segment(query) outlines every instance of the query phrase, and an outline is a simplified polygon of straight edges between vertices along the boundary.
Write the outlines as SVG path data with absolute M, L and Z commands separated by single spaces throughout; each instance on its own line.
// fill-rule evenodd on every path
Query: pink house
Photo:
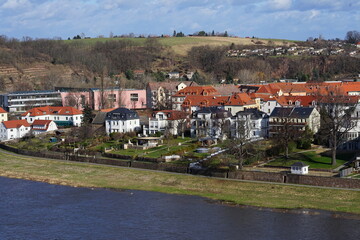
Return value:
M 83 90 L 84 91 L 64 91 L 60 92 L 60 93 L 62 100 L 62 105 L 65 106 L 70 106 L 76 108 L 82 111 L 85 105 L 89 105 L 91 108 L 91 91 L 87 91 Z
M 89 105 L 92 109 L 97 110 L 105 109 L 110 108 L 117 108 L 121 107 L 131 109 L 141 109 L 146 108 L 146 90 L 126 89 L 119 90 L 115 88 L 113 89 L 106 89 L 102 90 L 97 88 L 90 89 L 78 89 L 74 89 L 70 91 L 60 91 L 63 106 L 70 106 L 78 109 L 83 110 L 84 106 Z
M 109 108 L 117 108 L 121 107 L 131 109 L 142 109 L 146 108 L 146 90 L 126 89 L 121 90 L 117 89 L 105 89 L 103 92 L 99 89 L 92 89 L 93 110 L 97 110 Z

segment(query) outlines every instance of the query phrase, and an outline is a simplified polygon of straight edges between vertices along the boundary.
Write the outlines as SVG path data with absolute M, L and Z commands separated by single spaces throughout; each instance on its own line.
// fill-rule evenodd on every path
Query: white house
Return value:
M 295 162 L 295 163 L 291 165 L 291 173 L 294 174 L 299 174 L 303 175 L 308 174 L 308 169 L 309 165 L 305 165 L 303 162 Z
M 46 107 L 39 107 L 31 109 L 21 115 L 21 119 L 26 120 L 27 122 L 31 124 L 36 120 L 53 120 L 56 124 L 58 126 L 81 126 L 83 115 L 82 111 L 79 110 L 75 108 L 67 106 L 67 107 L 44 106 Z
M 191 121 L 191 136 L 200 138 L 203 137 L 208 137 L 222 140 L 227 138 L 230 134 L 231 112 L 228 111 L 221 108 L 215 107 L 207 107 L 193 113 Z
M 130 110 L 126 108 L 118 108 L 114 110 L 107 113 L 105 119 L 106 134 L 114 133 L 118 132 L 119 133 L 132 132 L 140 130 L 140 119 L 136 111 Z
M 13 120 L 9 121 L 5 121 L 0 123 L 0 141 L 6 141 L 14 139 L 18 139 L 23 137 L 30 132 L 31 128 L 29 123 L 25 120 Z
M 158 111 L 153 113 L 153 118 L 149 118 L 149 129 L 148 133 L 150 134 L 154 134 L 157 132 L 165 132 L 167 128 L 168 129 L 171 135 L 176 135 L 180 134 L 185 131 L 187 123 L 187 120 L 188 114 L 182 111 L 170 110 L 164 110 L 162 111 Z
M 4 109 L 0 107 L 0 122 L 7 121 L 8 121 L 8 114 Z
M 269 117 L 266 113 L 262 112 L 257 109 L 246 109 L 235 114 L 231 119 L 231 138 L 242 138 L 250 140 L 260 139 L 268 137 L 269 125 Z
M 50 132 L 54 131 L 58 129 L 56 123 L 52 120 L 35 120 L 32 125 L 32 130 L 33 134 L 37 135 L 40 134 L 48 132 Z

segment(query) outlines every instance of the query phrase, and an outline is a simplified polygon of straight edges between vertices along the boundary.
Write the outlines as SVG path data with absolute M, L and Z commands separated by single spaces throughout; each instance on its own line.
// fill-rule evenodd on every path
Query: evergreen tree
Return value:
M 87 104 L 84 106 L 83 113 L 83 117 L 82 122 L 84 125 L 89 124 L 92 122 L 93 118 L 93 115 L 92 110 Z

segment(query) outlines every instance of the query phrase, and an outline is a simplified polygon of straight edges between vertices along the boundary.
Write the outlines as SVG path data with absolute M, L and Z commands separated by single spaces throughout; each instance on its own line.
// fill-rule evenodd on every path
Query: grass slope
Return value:
M 162 38 L 158 38 L 159 42 L 163 45 L 172 48 L 175 53 L 181 55 L 185 55 L 192 47 L 197 46 L 202 46 L 207 45 L 215 47 L 216 46 L 220 46 L 229 45 L 233 43 L 239 45 L 254 45 L 256 41 L 261 41 L 266 44 L 270 41 L 277 45 L 283 45 L 284 41 L 289 42 L 293 42 L 285 40 L 277 39 L 256 39 L 246 38 L 224 37 L 194 37 L 176 37 Z M 146 38 L 112 38 L 114 39 L 106 38 L 94 38 L 90 39 L 66 40 L 65 41 L 69 43 L 76 44 L 86 46 L 92 45 L 97 42 L 116 41 L 132 41 L 136 45 L 140 46 L 144 46 Z
M 332 166 L 331 163 L 331 157 L 325 156 L 319 155 L 321 154 L 316 153 L 316 151 L 307 151 L 309 152 L 304 152 L 293 154 L 290 155 L 288 159 L 286 159 L 283 157 L 275 159 L 275 160 L 270 162 L 269 165 L 276 166 L 284 166 L 289 167 L 294 163 L 300 161 L 304 162 L 305 164 L 309 165 L 309 168 L 322 169 L 333 169 L 347 162 L 353 158 L 354 154 L 355 153 L 338 154 L 337 157 L 337 162 L 336 166 Z
M 0 152 L 0 175 L 5 177 L 20 178 L 48 182 L 52 184 L 57 184 L 86 187 L 112 188 L 115 189 L 128 189 L 154 191 L 166 193 L 196 195 L 213 199 L 231 202 L 238 204 L 274 208 L 286 208 L 290 209 L 297 208 L 321 209 L 325 210 L 347 212 L 360 214 L 360 192 L 355 191 L 326 189 L 295 186 L 289 186 L 277 184 L 252 183 L 209 178 L 160 172 L 146 171 L 138 169 L 130 169 L 80 163 L 76 163 L 35 158 L 24 156 L 16 155 Z

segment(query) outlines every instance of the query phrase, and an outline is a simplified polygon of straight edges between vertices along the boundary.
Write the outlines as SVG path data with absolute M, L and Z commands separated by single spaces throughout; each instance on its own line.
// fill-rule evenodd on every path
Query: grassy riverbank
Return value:
M 0 152 L 0 176 L 19 178 L 48 182 L 54 184 L 69 185 L 79 187 L 92 187 L 122 189 L 130 189 L 163 192 L 164 193 L 196 195 L 218 200 L 228 201 L 238 204 L 274 208 L 286 208 L 290 209 L 301 208 L 321 209 L 325 210 L 346 212 L 360 214 L 360 192 L 356 191 L 326 189 L 259 183 L 252 183 L 233 181 L 159 172 L 154 172 L 135 169 L 130 169 L 107 166 L 96 165 L 49 160 L 11 154 Z

